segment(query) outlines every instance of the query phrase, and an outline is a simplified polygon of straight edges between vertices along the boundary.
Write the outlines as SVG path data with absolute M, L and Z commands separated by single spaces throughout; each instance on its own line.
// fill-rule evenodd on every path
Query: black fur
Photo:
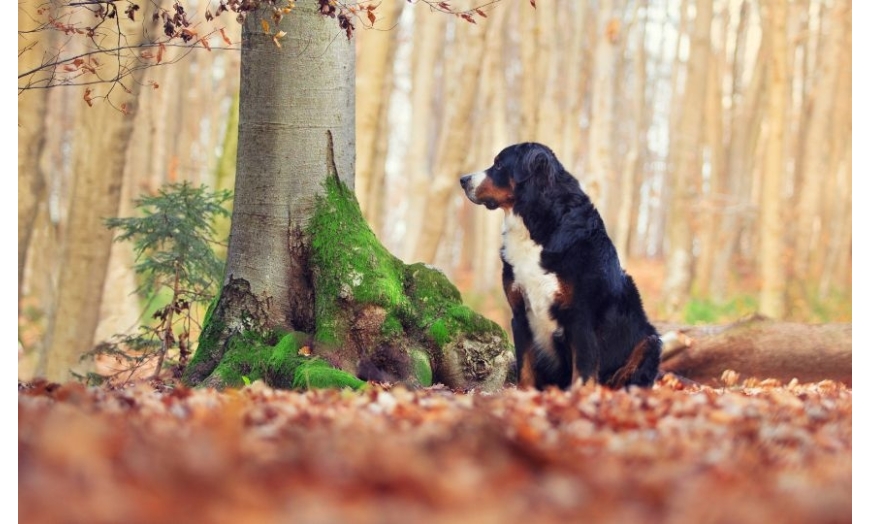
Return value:
M 521 385 L 568 387 L 577 378 L 592 379 L 612 387 L 621 387 L 630 385 L 651 386 L 656 379 L 661 356 L 661 341 L 656 330 L 647 319 L 638 290 L 631 277 L 623 270 L 601 217 L 575 178 L 566 171 L 549 147 L 535 143 L 521 143 L 506 148 L 496 157 L 494 165 L 472 179 L 473 175 L 463 176 L 460 182 L 471 200 L 490 209 L 500 208 L 521 218 L 533 242 L 541 247 L 540 264 L 544 271 L 557 277 L 559 288 L 550 307 L 550 314 L 558 327 L 551 333 L 553 354 L 547 352 L 536 343 L 528 320 L 526 294 L 521 284 L 515 281 L 514 269 L 503 256 L 503 284 L 513 313 L 512 325 Z M 472 187 L 476 180 L 484 182 Z

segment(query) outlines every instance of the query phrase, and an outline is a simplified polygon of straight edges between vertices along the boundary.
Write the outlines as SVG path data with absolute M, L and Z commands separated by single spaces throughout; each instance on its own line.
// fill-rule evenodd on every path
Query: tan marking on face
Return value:
M 508 187 L 500 187 L 495 185 L 491 177 L 486 177 L 476 186 L 474 195 L 477 201 L 484 204 L 491 202 L 495 204 L 495 207 L 501 208 L 506 210 L 512 208 L 514 201 L 514 194 L 512 184 Z

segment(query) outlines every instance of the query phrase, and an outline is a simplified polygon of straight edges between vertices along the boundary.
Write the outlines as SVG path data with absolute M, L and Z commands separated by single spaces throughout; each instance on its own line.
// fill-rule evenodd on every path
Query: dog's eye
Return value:
M 499 162 L 498 158 L 495 158 L 494 161 L 493 168 L 497 170 L 501 168 L 500 162 Z

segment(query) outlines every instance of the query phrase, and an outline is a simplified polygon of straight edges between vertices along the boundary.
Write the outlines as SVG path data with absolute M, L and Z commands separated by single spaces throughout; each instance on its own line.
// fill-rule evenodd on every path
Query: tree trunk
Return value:
M 658 326 L 666 343 L 660 370 L 674 373 L 704 384 L 723 385 L 728 379 L 722 375 L 727 369 L 736 372 L 741 378 L 776 379 L 786 383 L 795 378 L 801 382 L 814 382 L 831 379 L 852 386 L 852 324 L 824 324 L 814 325 L 774 321 L 763 317 L 755 317 L 732 324 L 723 326 L 676 328 L 672 326 Z
M 566 98 L 565 111 L 567 115 L 565 122 L 565 128 L 562 134 L 561 150 L 564 157 L 564 164 L 569 171 L 579 176 L 582 167 L 580 145 L 582 138 L 580 119 L 584 112 L 584 98 L 587 92 L 587 83 L 588 76 L 584 70 L 590 62 L 587 58 L 588 52 L 586 44 L 587 38 L 587 33 L 586 29 L 588 8 L 586 2 L 570 2 L 569 14 L 565 16 L 563 29 L 570 31 L 570 37 L 565 51 L 570 58 L 566 61 L 564 74 L 566 89 Z
M 507 9 L 495 8 L 491 13 L 486 23 L 487 36 L 484 58 L 484 71 L 482 75 L 479 95 L 481 106 L 488 109 L 479 142 L 469 159 L 473 165 L 469 166 L 469 170 L 477 166 L 488 166 L 495 153 L 508 144 L 508 111 L 504 56 L 502 52 L 505 44 L 504 31 L 506 25 Z M 481 296 L 488 296 L 492 290 L 498 290 L 498 294 L 501 298 L 501 263 L 500 254 L 502 218 L 501 213 L 484 212 L 481 208 L 472 209 L 467 205 L 464 210 L 473 217 L 470 221 L 474 224 L 474 240 L 471 251 L 470 265 L 473 278 L 472 289 Z
M 613 137 L 616 87 L 615 82 L 615 65 L 617 60 L 618 40 L 621 29 L 620 22 L 615 15 L 614 0 L 602 0 L 596 22 L 596 33 L 594 63 L 594 76 L 592 82 L 592 105 L 586 175 L 582 185 L 606 223 L 611 223 L 611 211 L 607 206 L 609 200 L 608 187 L 614 179 L 615 175 L 613 163 Z
M 537 33 L 539 15 L 537 9 L 523 4 L 517 10 L 520 39 L 519 48 L 519 56 L 522 73 L 520 80 L 520 118 L 519 141 L 532 141 L 535 137 L 537 112 L 540 99 L 537 88 L 538 84 L 536 76 L 537 72 L 537 67 L 536 63 L 538 43 Z
M 210 308 L 196 353 L 184 374 L 185 383 L 218 387 L 241 386 L 245 380 L 262 379 L 275 387 L 362 386 L 362 379 L 426 386 L 437 380 L 451 387 L 496 389 L 512 376 L 513 357 L 502 329 L 461 305 L 459 293 L 439 271 L 419 264 L 407 266 L 388 253 L 365 222 L 352 190 L 354 175 L 354 45 L 337 26 L 314 5 L 298 3 L 273 32 L 263 31 L 272 13 L 264 10 L 248 14 L 243 31 L 237 177 L 226 273 L 221 294 Z M 280 30 L 287 33 L 280 48 L 274 44 L 272 34 Z
M 53 381 L 65 381 L 88 372 L 91 365 L 80 361 L 80 355 L 92 349 L 96 330 L 100 319 L 100 311 L 112 244 L 113 233 L 102 223 L 107 218 L 117 216 L 119 207 L 128 147 L 139 102 L 143 70 L 138 70 L 123 80 L 124 87 L 117 85 L 107 99 L 98 99 L 81 113 L 74 149 L 74 180 L 68 219 L 67 233 L 62 250 L 56 306 L 49 319 L 45 349 L 40 358 L 38 373 Z M 126 45 L 135 46 L 144 41 L 147 27 L 127 35 Z
M 566 119 L 563 93 L 569 88 L 561 80 L 564 73 L 564 53 L 559 52 L 566 43 L 560 37 L 563 33 L 558 30 L 559 16 L 565 16 L 567 4 L 543 3 L 536 8 L 537 25 L 536 29 L 537 47 L 534 58 L 536 68 L 533 78 L 537 89 L 534 139 L 555 149 L 560 147 L 560 140 Z M 562 150 L 558 152 L 559 156 L 563 154 Z
M 409 142 L 405 160 L 405 171 L 409 179 L 407 195 L 408 201 L 406 217 L 407 231 L 403 253 L 405 258 L 410 259 L 416 255 L 418 242 L 424 221 L 424 214 L 419 211 L 424 208 L 428 195 L 428 189 L 432 183 L 430 154 L 431 146 L 437 138 L 433 107 L 436 78 L 437 63 L 445 64 L 441 57 L 445 41 L 445 28 L 447 17 L 439 16 L 420 10 L 415 10 L 412 70 L 410 132 Z
M 787 36 L 785 0 L 774 0 L 765 5 L 765 30 L 771 33 L 770 63 L 768 71 L 768 134 L 765 152 L 762 182 L 760 275 L 762 284 L 759 300 L 759 313 L 772 318 L 782 318 L 785 312 L 785 278 L 783 254 L 783 225 L 782 218 L 783 196 L 782 185 L 784 166 L 784 141 L 786 133 L 786 112 L 790 97 L 789 90 L 786 40 Z
M 20 309 L 24 280 L 25 264 L 40 204 L 44 197 L 46 189 L 46 183 L 39 161 L 45 142 L 47 91 L 42 89 L 35 89 L 19 93 L 18 100 L 18 300 Z M 44 3 L 40 0 L 29 0 L 19 4 L 18 28 L 19 32 L 19 70 L 28 71 L 38 66 L 46 55 L 48 44 L 27 33 L 40 17 L 36 17 L 36 12 Z M 48 39 L 47 33 L 42 33 L 42 39 Z
M 733 83 L 731 97 L 734 102 L 731 111 L 729 146 L 726 157 L 726 175 L 727 207 L 719 231 L 716 254 L 713 263 L 710 291 L 714 301 L 724 302 L 728 294 L 734 266 L 734 255 L 741 232 L 745 228 L 751 213 L 750 199 L 752 174 L 754 170 L 754 160 L 761 128 L 762 106 L 765 82 L 765 61 L 760 51 L 753 57 L 747 55 L 746 45 L 749 29 L 749 3 L 743 3 L 741 9 L 736 35 L 737 41 L 734 52 L 732 77 Z M 754 58 L 754 65 L 747 86 L 738 80 L 744 76 L 750 58 Z M 765 48 L 767 41 L 762 33 L 761 49 Z
M 635 46 L 632 67 L 633 77 L 632 90 L 628 95 L 633 121 L 630 127 L 628 149 L 621 173 L 623 191 L 619 194 L 617 218 L 612 236 L 620 260 L 624 266 L 629 261 L 629 248 L 639 200 L 640 162 L 641 154 L 646 148 L 646 101 L 645 97 L 646 81 L 646 56 L 645 51 L 646 19 L 641 21 Z
M 396 36 L 399 32 L 397 26 L 404 2 L 388 2 L 376 9 L 377 18 L 373 27 L 359 27 L 356 35 L 359 50 L 357 58 L 358 70 L 356 77 L 356 100 L 357 150 L 355 183 L 357 197 L 367 220 L 379 230 L 381 211 L 379 204 L 375 201 L 382 190 L 381 185 L 384 169 L 384 165 L 376 165 L 377 151 L 379 143 L 388 139 L 388 131 L 380 125 L 384 120 L 382 116 L 389 104 L 391 89 L 392 70 Z
M 708 49 L 709 57 L 707 91 L 705 99 L 704 135 L 705 149 L 709 152 L 708 159 L 709 170 L 702 191 L 703 196 L 699 212 L 699 225 L 698 240 L 699 250 L 695 275 L 695 291 L 699 297 L 709 297 L 713 271 L 713 262 L 718 248 L 716 240 L 723 214 L 724 168 L 723 106 L 722 71 L 724 64 L 725 45 L 714 50 L 712 46 Z M 727 23 L 722 23 L 722 33 L 727 31 Z
M 698 0 L 697 13 L 691 29 L 690 50 L 684 94 L 680 103 L 683 108 L 677 128 L 677 135 L 674 139 L 674 176 L 671 183 L 674 192 L 666 226 L 667 242 L 666 272 L 663 290 L 665 298 L 665 313 L 668 318 L 674 318 L 682 312 L 691 292 L 694 259 L 693 246 L 693 215 L 692 204 L 696 197 L 697 178 L 703 169 L 702 145 L 703 127 L 703 111 L 706 89 L 712 15 L 712 0 Z
M 447 63 L 449 73 L 446 78 L 445 114 L 443 118 L 436 157 L 441 161 L 435 168 L 432 184 L 423 214 L 426 218 L 422 227 L 415 259 L 426 262 L 433 262 L 447 224 L 447 217 L 451 196 L 460 192 L 458 180 L 465 166 L 466 149 L 472 138 L 470 123 L 478 88 L 486 31 L 481 27 L 458 19 L 456 23 L 456 41 L 453 48 L 458 52 Z
M 354 43 L 341 34 L 333 19 L 322 16 L 313 5 L 300 3 L 278 26 L 266 33 L 262 21 L 271 22 L 270 15 L 262 11 L 249 13 L 243 29 L 238 148 L 234 204 L 224 285 L 235 279 L 248 281 L 253 295 L 268 297 L 264 321 L 266 326 L 310 331 L 313 326 L 313 304 L 305 255 L 308 245 L 302 233 L 313 210 L 316 196 L 322 192 L 327 173 L 327 129 L 334 139 L 334 155 L 338 176 L 351 188 L 354 181 Z M 287 32 L 279 48 L 273 41 L 273 35 L 280 30 Z

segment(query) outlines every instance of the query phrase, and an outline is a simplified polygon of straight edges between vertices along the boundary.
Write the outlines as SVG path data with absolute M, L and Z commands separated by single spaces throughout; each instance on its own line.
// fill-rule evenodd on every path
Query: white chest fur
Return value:
M 554 298 L 560 286 L 555 275 L 544 271 L 540 264 L 541 247 L 532 240 L 521 218 L 510 211 L 507 211 L 503 228 L 503 257 L 513 267 L 514 279 L 514 288 L 520 290 L 524 297 L 529 325 L 537 346 L 551 354 L 554 352 L 552 336 L 557 326 L 550 313 Z

